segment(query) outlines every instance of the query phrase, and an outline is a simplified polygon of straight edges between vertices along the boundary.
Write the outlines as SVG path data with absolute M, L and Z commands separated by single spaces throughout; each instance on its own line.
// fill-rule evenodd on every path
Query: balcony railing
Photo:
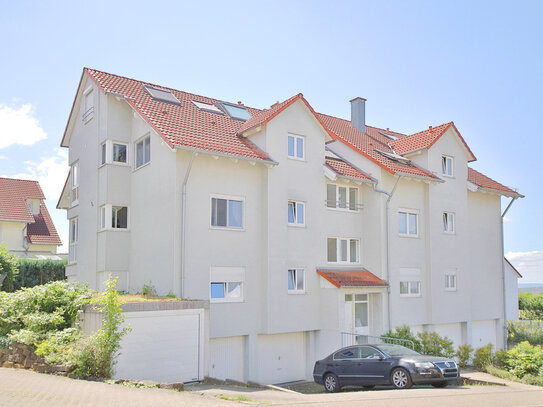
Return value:
M 356 334 L 351 333 L 341 332 L 341 341 L 342 347 L 356 345 L 364 344 L 385 343 L 401 345 L 410 348 L 414 350 L 415 346 L 413 341 L 404 339 L 393 338 L 381 336 L 376 336 Z

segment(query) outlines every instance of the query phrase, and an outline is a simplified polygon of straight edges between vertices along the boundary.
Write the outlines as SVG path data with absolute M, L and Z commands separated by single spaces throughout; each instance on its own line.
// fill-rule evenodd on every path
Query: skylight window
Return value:
M 213 104 L 208 103 L 199 101 L 191 100 L 193 104 L 197 106 L 200 110 L 208 112 L 220 114 L 224 114 L 223 111 Z
M 224 102 L 220 104 L 220 106 L 231 118 L 245 121 L 251 118 L 251 115 L 247 109 L 243 106 L 228 104 Z
M 398 137 L 391 134 L 389 134 L 384 132 L 380 132 L 378 133 L 390 139 L 394 140 L 398 139 Z
M 180 106 L 181 102 L 168 90 L 156 88 L 148 85 L 144 85 L 143 87 L 150 96 L 155 100 L 163 102 Z
M 408 164 L 412 161 L 411 160 L 407 158 L 400 155 L 383 151 L 375 150 L 377 151 L 384 156 L 394 161 L 396 161 L 402 164 Z

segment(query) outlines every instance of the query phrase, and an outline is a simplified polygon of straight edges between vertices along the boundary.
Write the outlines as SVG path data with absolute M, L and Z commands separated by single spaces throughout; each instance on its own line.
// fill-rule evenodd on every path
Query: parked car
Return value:
M 376 385 L 391 385 L 398 389 L 410 388 L 414 384 L 430 384 L 436 387 L 445 387 L 452 381 L 456 381 L 459 376 L 459 370 L 455 361 L 447 358 L 423 355 L 403 346 L 392 344 L 375 344 L 371 345 L 358 345 L 342 348 L 323 359 L 316 362 L 314 367 L 313 376 L 316 383 L 324 385 L 326 392 L 335 392 L 348 385 L 358 385 L 368 388 L 372 388 Z

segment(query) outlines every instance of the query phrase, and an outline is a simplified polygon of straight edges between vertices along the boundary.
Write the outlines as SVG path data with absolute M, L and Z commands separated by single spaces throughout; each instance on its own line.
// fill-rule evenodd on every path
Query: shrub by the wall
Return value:
M 520 378 L 530 374 L 530 375 L 537 376 L 541 373 L 543 373 L 543 349 L 539 346 L 532 346 L 528 341 L 522 342 L 514 348 L 508 351 L 505 360 L 505 366 L 511 373 Z
M 382 338 L 391 338 L 396 339 L 409 340 L 413 342 L 415 351 L 420 352 L 421 350 L 421 345 L 420 341 L 411 331 L 409 325 L 401 325 L 403 326 L 396 327 L 394 331 L 390 330 L 382 335 Z
M 479 370 L 484 371 L 488 365 L 492 365 L 492 353 L 493 345 L 489 343 L 489 344 L 476 350 L 474 355 L 473 362 L 474 367 Z
M 454 356 L 453 342 L 447 337 L 442 337 L 435 332 L 422 332 L 417 334 L 421 344 L 421 353 L 428 355 L 437 356 L 441 356 L 450 358 Z
M 508 321 L 508 342 L 513 343 L 519 343 L 524 341 L 528 341 L 531 345 L 543 345 L 543 321 L 516 321 L 518 322 Z
M 468 344 L 464 345 L 460 345 L 457 350 L 455 354 L 458 360 L 458 365 L 463 368 L 467 366 L 471 357 L 472 351 L 473 353 L 473 348 Z
M 13 286 L 14 280 L 18 273 L 18 269 L 17 260 L 15 256 L 5 248 L 5 245 L 0 245 L 0 290 L 11 291 L 13 290 Z
M 61 281 L 66 279 L 65 273 L 66 261 L 60 260 L 41 260 L 19 259 L 18 262 L 18 273 L 13 280 L 12 289 L 9 291 L 14 291 L 24 287 L 31 287 L 48 283 L 52 281 Z

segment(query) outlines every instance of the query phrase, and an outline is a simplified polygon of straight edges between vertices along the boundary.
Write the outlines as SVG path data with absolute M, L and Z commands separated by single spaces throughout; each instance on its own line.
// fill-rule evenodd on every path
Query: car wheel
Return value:
M 324 376 L 324 386 L 326 391 L 331 393 L 336 392 L 340 389 L 338 378 L 335 374 L 331 373 L 329 373 Z
M 432 383 L 432 386 L 436 388 L 443 388 L 447 386 L 448 384 L 448 382 L 444 381 L 442 382 Z
M 370 390 L 371 389 L 375 388 L 375 385 L 363 385 L 363 388 L 366 389 Z
M 398 389 L 407 389 L 412 387 L 412 382 L 409 373 L 405 369 L 401 368 L 395 368 L 391 374 L 391 382 L 394 387 Z

